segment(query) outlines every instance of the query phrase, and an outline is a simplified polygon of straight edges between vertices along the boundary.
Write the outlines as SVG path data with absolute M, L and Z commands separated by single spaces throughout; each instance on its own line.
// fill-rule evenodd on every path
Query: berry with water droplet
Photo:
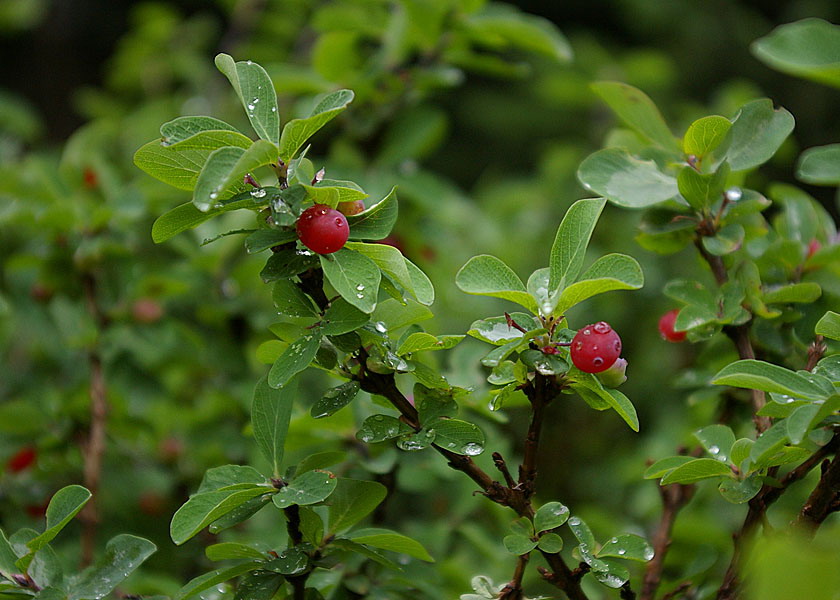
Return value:
M 316 204 L 303 212 L 297 222 L 296 229 L 300 241 L 309 249 L 319 254 L 329 254 L 337 251 L 344 246 L 349 236 L 349 225 L 345 216 L 339 211 L 322 204 Z
M 687 335 L 685 331 L 676 331 L 674 327 L 677 316 L 679 312 L 679 309 L 674 309 L 667 312 L 659 319 L 658 328 L 663 339 L 670 342 L 677 343 L 684 341 Z
M 611 327 L 608 323 L 602 321 L 597 323 L 585 326 L 578 331 L 572 341 L 570 349 L 571 358 L 574 365 L 582 371 L 590 373 L 602 372 L 611 367 L 620 356 L 622 345 L 620 337 Z

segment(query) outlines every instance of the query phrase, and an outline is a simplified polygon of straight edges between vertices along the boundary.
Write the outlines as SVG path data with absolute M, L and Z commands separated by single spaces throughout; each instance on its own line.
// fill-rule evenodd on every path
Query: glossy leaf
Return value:
M 385 529 L 374 528 L 358 529 L 347 536 L 355 542 L 383 550 L 387 550 L 407 555 L 428 562 L 434 562 L 434 559 L 422 545 L 418 541 L 395 532 Z
M 365 255 L 346 248 L 341 249 L 329 255 L 320 255 L 320 261 L 325 277 L 337 292 L 349 303 L 365 313 L 370 313 L 375 309 L 381 276 L 380 270 L 376 263 Z
M 252 467 L 241 465 L 222 465 L 224 466 L 214 467 L 206 471 L 198 489 L 196 493 L 202 493 L 212 491 L 220 490 L 225 488 L 232 489 L 231 486 L 235 486 L 239 484 L 250 484 L 243 487 L 251 487 L 257 484 L 267 484 L 268 480 L 258 471 Z
M 381 240 L 388 236 L 396 222 L 398 214 L 398 206 L 396 192 L 396 188 L 392 188 L 390 192 L 380 201 L 370 206 L 363 212 L 347 217 L 350 231 L 349 240 Z
M 435 296 L 434 286 L 426 274 L 418 267 L 408 259 L 404 259 L 412 282 L 413 292 L 418 302 L 424 305 L 430 305 L 434 302 Z
M 370 319 L 370 315 L 366 314 L 355 307 L 342 298 L 337 298 L 331 302 L 329 307 L 325 312 L 321 324 L 324 335 L 341 335 L 353 331 L 366 324 Z
M 402 569 L 398 564 L 373 549 L 345 538 L 336 538 L 331 542 L 330 546 L 337 548 L 356 554 L 364 556 L 380 564 L 396 571 L 401 571 Z
M 640 266 L 636 260 L 629 256 L 621 254 L 609 254 L 600 258 L 583 273 L 578 281 L 564 288 L 559 297 L 553 313 L 560 314 L 565 314 L 568 309 L 593 296 L 611 291 L 640 289 L 644 283 L 644 277 Z
M 679 192 L 676 178 L 661 171 L 654 161 L 636 158 L 623 149 L 617 148 L 608 148 L 593 153 L 582 162 L 578 170 L 578 178 L 585 188 L 605 198 L 614 204 L 628 208 L 645 208 L 675 197 Z
M 532 312 L 537 312 L 537 307 L 533 297 L 529 294 L 525 286 L 515 272 L 502 261 L 494 256 L 486 255 L 479 255 L 471 258 L 456 274 L 455 283 L 463 291 L 468 294 L 489 296 L 505 299 L 519 304 Z
M 594 92 L 603 99 L 623 122 L 639 134 L 663 148 L 667 150 L 677 152 L 678 144 L 661 115 L 657 107 L 648 96 L 638 89 L 627 84 L 619 82 L 602 81 L 589 84 Z
M 169 145 L 175 144 L 203 131 L 223 131 L 225 130 L 240 133 L 235 127 L 221 120 L 207 116 L 182 116 L 165 123 L 160 127 L 160 131 L 162 138 L 162 143 Z
M 783 394 L 810 400 L 817 400 L 824 399 L 826 395 L 822 389 L 796 373 L 777 365 L 757 360 L 748 359 L 734 362 L 721 369 L 713 378 L 712 383 L 720 385 L 727 385 Z
M 285 577 L 280 574 L 268 571 L 260 571 L 262 570 L 249 573 L 245 575 L 239 580 L 233 600 L 271 600 L 285 581 Z
M 80 485 L 70 485 L 61 489 L 53 495 L 46 510 L 46 527 L 45 531 L 27 543 L 29 550 L 34 553 L 54 539 L 58 534 L 81 510 L 91 497 L 90 491 Z
M 328 94 L 317 104 L 306 118 L 296 119 L 287 122 L 283 128 L 279 141 L 280 158 L 287 163 L 293 158 L 310 137 L 344 110 L 354 97 L 354 92 L 345 89 Z
M 656 479 L 660 478 L 674 469 L 694 460 L 691 456 L 671 456 L 659 460 L 655 462 L 647 468 L 643 475 L 644 479 Z
M 260 167 L 270 163 L 276 160 L 277 150 L 273 144 L 259 139 L 246 149 L 234 146 L 226 146 L 213 151 L 209 156 L 196 181 L 193 196 L 193 203 L 200 211 L 205 212 L 217 206 L 221 200 L 229 197 L 248 188 L 243 182 L 244 176 Z
M 751 48 L 756 57 L 779 71 L 840 88 L 840 27 L 818 18 L 808 18 L 795 22 L 779 26 L 766 36 L 754 42 Z
M 684 167 L 679 171 L 677 179 L 678 188 L 681 195 L 691 207 L 698 211 L 706 211 L 721 198 L 726 184 L 726 179 L 730 171 L 727 163 L 723 163 L 715 173 L 705 174 L 698 173 L 695 169 L 689 166 Z
M 654 556 L 654 549 L 645 539 L 639 536 L 630 534 L 624 534 L 612 538 L 605 542 L 595 555 L 599 558 L 608 557 L 620 558 L 644 562 L 651 560 Z
M 794 126 L 794 117 L 783 108 L 774 109 L 771 99 L 759 99 L 746 104 L 741 108 L 724 140 L 718 148 L 715 154 L 726 160 L 733 171 L 740 171 L 756 167 L 768 161 L 774 154 L 792 131 Z
M 286 575 L 295 575 L 306 571 L 309 563 L 309 558 L 306 552 L 299 546 L 294 546 L 284 550 L 275 558 L 262 564 L 264 569 L 269 570 Z
M 429 431 L 435 431 L 435 444 L 440 447 L 453 453 L 470 456 L 481 454 L 484 450 L 485 437 L 480 428 L 471 423 L 457 419 L 442 418 L 424 423 L 424 427 Z
M 817 283 L 809 282 L 799 283 L 791 284 L 766 291 L 761 298 L 766 304 L 779 303 L 811 303 L 818 299 L 822 294 L 822 289 Z
M 678 467 L 671 471 L 661 479 L 661 485 L 665 485 L 673 483 L 693 483 L 704 479 L 726 475 L 731 475 L 732 472 L 729 466 L 717 460 L 708 458 L 699 458 L 690 461 Z
M 413 281 L 409 273 L 406 262 L 401 252 L 396 248 L 392 246 L 384 244 L 373 244 L 358 242 L 349 242 L 344 246 L 348 249 L 362 254 L 372 260 L 382 271 L 388 275 L 404 289 L 413 295 Z
M 143 538 L 125 534 L 121 534 L 111 539 L 106 545 L 104 552 L 90 569 L 85 570 L 69 589 L 68 600 L 97 600 L 106 596 L 133 572 L 158 549 L 155 544 Z
M 538 541 L 537 546 L 541 551 L 553 554 L 560 552 L 563 547 L 563 540 L 557 533 L 548 533 L 541 536 Z
M 173 600 L 185 600 L 197 595 L 206 590 L 244 574 L 260 568 L 262 563 L 259 561 L 249 561 L 234 566 L 205 573 L 193 579 L 183 586 L 175 596 Z
M 604 198 L 578 200 L 569 207 L 557 231 L 550 253 L 549 268 L 549 292 L 562 289 L 576 280 L 582 268 L 585 255 L 592 233 L 605 204 Z
M 370 196 L 352 182 L 348 182 L 327 180 L 323 180 L 316 185 L 312 185 L 302 184 L 303 189 L 306 190 L 308 196 L 316 203 L 323 204 L 327 204 L 334 207 L 339 203 L 363 200 Z
M 815 333 L 834 340 L 840 340 L 840 314 L 833 311 L 827 311 L 820 319 L 817 323 L 815 329 Z
M 318 315 L 318 311 L 311 298 L 302 291 L 298 285 L 289 279 L 279 279 L 274 283 L 272 291 L 272 300 L 280 315 L 292 317 L 312 317 Z
M 296 386 L 292 385 L 277 389 L 269 385 L 267 378 L 261 378 L 254 391 L 251 412 L 251 419 L 254 432 L 254 437 L 260 450 L 272 466 L 275 477 L 279 477 L 283 458 L 286 438 L 293 406 L 293 400 L 296 393 Z
M 308 334 L 291 343 L 281 356 L 276 360 L 268 374 L 268 385 L 273 388 L 283 388 L 295 375 L 308 367 L 314 359 L 320 346 L 321 335 L 319 330 L 311 330 Z
M 732 125 L 729 120 L 721 116 L 714 115 L 701 118 L 693 122 L 689 127 L 683 139 L 683 150 L 685 154 L 694 156 L 701 159 L 716 148 L 724 138 Z
M 395 417 L 388 415 L 372 415 L 365 420 L 356 434 L 356 438 L 366 443 L 376 443 L 391 439 L 412 431 L 410 427 Z
M 804 182 L 816 185 L 840 185 L 840 144 L 832 144 L 824 146 L 809 148 L 802 153 L 798 160 L 796 174 L 797 178 Z M 840 61 L 838 61 L 838 70 L 840 70 Z
M 180 205 L 168 211 L 156 219 L 152 227 L 152 238 L 155 243 L 161 243 L 168 240 L 178 234 L 193 228 L 221 214 L 235 210 L 244 209 L 254 209 L 258 207 L 251 196 L 247 192 L 222 201 L 222 206 L 218 208 L 212 208 L 205 212 L 200 211 L 192 202 Z
M 216 56 L 215 63 L 218 69 L 227 77 L 237 94 L 255 131 L 260 138 L 277 145 L 279 135 L 279 116 L 277 108 L 277 99 L 273 84 L 270 78 L 263 67 L 251 61 L 241 61 L 235 62 L 229 55 L 221 53 Z M 283 157 L 288 161 L 290 157 Z
M 371 316 L 371 320 L 375 322 L 382 322 L 385 326 L 387 330 L 393 332 L 403 327 L 429 319 L 433 317 L 432 312 L 425 306 L 409 298 L 404 304 L 392 299 L 388 299 L 378 304 Z
M 181 190 L 193 190 L 203 167 L 212 153 L 222 147 L 237 147 L 245 150 L 254 143 L 251 139 L 235 131 L 203 131 L 175 144 L 168 145 L 157 140 L 148 143 L 137 150 L 134 156 L 134 163 L 143 171 L 161 181 Z
M 735 442 L 735 435 L 729 427 L 721 424 L 715 424 L 703 428 L 695 432 L 694 435 L 707 451 L 716 459 L 725 463 L 729 461 L 729 456 L 730 450 Z
M 760 475 L 756 473 L 742 480 L 727 478 L 723 479 L 719 485 L 719 490 L 722 496 L 728 501 L 735 504 L 741 504 L 747 502 L 755 496 L 761 489 L 763 485 L 763 479 Z
M 536 547 L 538 542 L 524 535 L 518 534 L 513 534 L 503 537 L 503 544 L 510 554 L 521 555 L 526 554 L 531 551 Z
M 340 478 L 337 488 L 332 494 L 328 513 L 329 517 L 329 532 L 333 534 L 343 533 L 370 513 L 380 504 L 387 494 L 387 489 L 381 484 L 371 481 L 367 481 L 344 478 Z
M 466 336 L 460 335 L 449 335 L 436 337 L 423 332 L 418 332 L 410 335 L 401 343 L 396 353 L 402 356 L 416 352 L 442 350 L 450 349 L 459 343 Z
M 724 256 L 738 250 L 742 246 L 745 235 L 745 231 L 743 226 L 737 223 L 733 223 L 725 226 L 717 232 L 715 236 L 702 238 L 702 243 L 705 250 L 715 256 Z
M 279 489 L 272 499 L 273 503 L 279 508 L 285 508 L 292 505 L 310 505 L 323 501 L 332 494 L 339 480 L 333 473 L 322 470 L 311 470 L 295 477 L 288 485 Z
M 253 485 L 251 487 L 242 489 L 220 490 L 201 493 L 191 496 L 189 500 L 176 511 L 170 524 L 170 535 L 175 545 L 180 545 L 187 541 L 209 524 L 251 499 L 269 493 L 273 493 L 272 489 L 265 486 Z
M 536 512 L 534 518 L 534 529 L 538 532 L 550 530 L 562 525 L 569 519 L 569 510 L 566 506 L 559 502 L 553 501 L 542 505 Z
M 205 554 L 210 561 L 217 561 L 235 559 L 256 559 L 258 560 L 266 558 L 266 554 L 249 545 L 233 542 L 224 542 L 208 546 L 205 550 Z
M 360 389 L 359 383 L 353 381 L 349 381 L 339 386 L 327 390 L 319 400 L 314 403 L 310 411 L 310 415 L 314 418 L 321 418 L 330 416 L 349 404 L 357 395 Z
M 478 320 L 472 323 L 467 333 L 471 336 L 486 342 L 496 345 L 503 345 L 515 340 L 521 339 L 524 334 L 518 329 L 509 325 L 505 316 L 500 316 L 486 319 Z M 515 323 L 527 331 L 533 330 L 537 328 L 538 324 L 534 317 L 526 313 L 513 312 L 509 314 Z
M 295 241 L 299 238 L 293 229 L 258 229 L 249 235 L 244 242 L 246 250 L 249 254 L 261 252 L 272 247 Z

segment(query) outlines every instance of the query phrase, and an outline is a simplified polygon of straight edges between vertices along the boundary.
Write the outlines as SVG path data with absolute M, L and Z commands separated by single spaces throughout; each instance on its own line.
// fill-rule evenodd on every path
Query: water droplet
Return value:
M 359 291 L 361 291 L 365 289 L 365 286 L 362 284 L 358 284 L 355 289 Z
M 577 526 L 581 524 L 581 520 L 579 518 L 575 517 L 571 517 L 568 521 L 569 525 L 572 526 Z
M 623 555 L 626 554 L 626 549 L 622 549 L 624 548 L 620 549 L 619 548 L 618 553 L 619 555 Z
M 251 191 L 250 195 L 255 198 L 261 198 L 265 197 L 267 193 L 265 189 L 259 188 L 258 188 Z
M 714 445 L 711 445 L 708 450 L 712 454 L 717 454 L 720 452 L 720 448 L 718 446 Z
M 255 105 L 251 103 L 250 102 L 247 106 L 248 110 L 250 111 L 254 111 L 255 109 Z
M 374 439 L 374 436 L 370 433 L 366 431 L 362 433 L 361 432 L 359 436 L 362 442 L 369 443 Z
M 644 552 L 643 554 L 643 558 L 647 561 L 651 560 L 654 557 L 655 553 L 652 547 L 647 547 Z
M 612 330 L 610 325 L 607 323 L 602 321 L 593 325 L 593 329 L 598 333 L 603 334 L 609 333 Z
M 212 192 L 208 195 L 211 200 L 215 200 L 218 196 L 218 193 L 216 192 Z
M 742 189 L 733 186 L 726 190 L 725 194 L 726 198 L 729 202 L 735 202 L 739 201 L 742 197 Z
M 252 99 L 252 104 L 256 104 L 260 102 L 259 98 L 256 98 Z
M 384 420 L 384 416 L 382 415 L 376 415 L 375 417 L 374 415 L 374 420 L 380 422 Z
M 549 315 L 553 310 L 553 306 L 549 303 L 544 303 L 542 306 L 541 312 L 545 315 Z
M 474 456 L 478 455 L 482 453 L 484 449 L 480 444 L 475 443 L 471 443 L 466 444 L 462 449 L 462 452 L 466 455 L 470 456 Z
M 364 294 L 360 293 L 357 293 L 356 296 L 358 299 L 362 299 L 364 298 Z
M 246 63 L 247 65 L 251 65 L 255 64 L 250 60 L 247 60 Z
M 276 107 L 271 107 L 271 112 L 276 112 Z
M 384 322 L 380 321 L 379 321 L 375 323 L 374 327 L 378 332 L 382 333 L 386 333 L 387 331 L 387 327 Z

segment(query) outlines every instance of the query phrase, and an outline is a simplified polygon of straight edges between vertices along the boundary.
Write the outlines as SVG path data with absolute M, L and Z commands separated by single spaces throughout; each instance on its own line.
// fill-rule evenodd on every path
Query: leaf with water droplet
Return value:
M 512 341 L 522 339 L 524 335 L 522 331 L 509 325 L 505 315 L 496 317 L 474 321 L 469 328 L 468 335 L 489 343 L 500 346 Z M 515 312 L 509 315 L 517 325 L 528 331 L 539 329 L 539 324 L 530 314 Z
M 537 532 L 553 529 L 562 525 L 569 519 L 569 510 L 566 506 L 559 502 L 554 501 L 545 504 L 538 509 L 534 517 L 534 525 Z
M 215 59 L 216 66 L 229 80 L 241 101 L 251 124 L 259 137 L 277 145 L 279 138 L 279 116 L 277 112 L 277 99 L 272 81 L 263 67 L 251 61 L 243 61 L 235 62 L 228 54 L 218 54 Z M 292 156 L 282 158 L 287 159 Z
M 693 434 L 713 458 L 722 462 L 728 462 L 730 450 L 735 442 L 735 436 L 731 429 L 727 426 L 719 424 L 715 424 L 702 428 Z
M 366 443 L 375 443 L 380 442 L 400 436 L 413 431 L 409 426 L 393 416 L 380 414 L 367 417 L 356 434 L 357 439 Z
M 349 381 L 339 386 L 328 390 L 312 407 L 309 414 L 314 418 L 321 418 L 329 416 L 337 412 L 342 408 L 347 405 L 355 398 L 361 388 L 358 383 L 354 381 Z
M 243 177 L 253 171 L 276 160 L 276 148 L 272 143 L 259 139 L 246 149 L 235 146 L 228 146 L 217 149 L 210 154 L 195 183 L 195 188 L 193 192 L 193 202 L 198 209 L 205 212 L 212 208 L 216 199 L 224 199 L 243 191 L 250 191 L 250 187 L 243 183 Z
M 435 441 L 436 433 L 434 430 L 421 430 L 421 431 L 404 435 L 397 440 L 397 446 L 401 449 L 407 451 L 419 451 L 427 448 Z
M 156 545 L 146 539 L 126 534 L 121 534 L 111 539 L 107 544 L 104 552 L 93 566 L 84 571 L 73 583 L 67 595 L 68 600 L 77 600 L 83 598 L 87 600 L 97 600 L 107 595 L 133 572 L 150 556 L 157 550 Z
M 303 547 L 295 546 L 288 548 L 281 552 L 277 558 L 264 563 L 263 568 L 278 573 L 286 575 L 295 575 L 303 572 L 308 568 L 309 558 L 305 550 L 307 544 L 303 544 Z
M 285 508 L 292 505 L 308 505 L 323 501 L 335 490 L 338 479 L 333 473 L 322 470 L 312 470 L 295 477 L 287 486 L 281 488 L 273 497 L 274 504 L 279 508 Z
M 365 313 L 371 313 L 377 305 L 377 297 L 381 276 L 381 272 L 377 264 L 365 255 L 345 247 L 329 255 L 319 255 L 321 264 L 325 277 L 337 292 L 349 303 Z M 364 285 L 363 293 L 355 289 L 357 285 Z
M 445 418 L 440 418 L 424 423 L 425 427 L 430 430 L 434 429 L 436 434 L 435 441 L 436 445 L 443 447 L 455 453 L 470 456 L 481 454 L 484 450 L 485 437 L 482 431 L 474 424 L 457 419 Z
M 316 328 L 292 343 L 275 362 L 268 374 L 268 383 L 271 387 L 278 388 L 283 387 L 298 373 L 307 368 L 314 359 L 320 346 L 321 336 L 320 330 Z
M 284 125 L 279 142 L 280 158 L 288 163 L 312 135 L 346 108 L 353 99 L 355 94 L 350 90 L 343 89 L 331 93 L 323 97 L 313 109 L 311 113 L 305 118 L 291 120 Z
M 604 544 L 596 554 L 597 558 L 610 557 L 623 558 L 625 559 L 646 562 L 652 559 L 654 555 L 653 547 L 643 538 L 639 536 L 631 534 L 624 534 L 612 538 Z
M 764 477 L 759 473 L 754 473 L 742 480 L 731 478 L 726 478 L 722 480 L 718 488 L 722 496 L 728 501 L 735 504 L 741 504 L 747 502 L 755 496 L 761 489 L 764 483 Z
M 593 565 L 592 573 L 599 582 L 607 587 L 615 589 L 621 588 L 630 578 L 629 570 L 611 560 L 598 560 L 598 566 L 597 570 Z

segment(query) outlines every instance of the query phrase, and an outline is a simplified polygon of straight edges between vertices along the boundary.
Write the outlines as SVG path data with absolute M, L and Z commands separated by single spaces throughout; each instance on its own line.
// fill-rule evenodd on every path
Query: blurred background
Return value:
M 99 544 L 118 531 L 148 536 L 160 546 L 132 590 L 172 594 L 189 578 L 211 567 L 202 554 L 210 534 L 176 549 L 168 539 L 168 520 L 209 467 L 228 463 L 264 465 L 249 437 L 248 412 L 254 383 L 266 370 L 258 350 L 276 317 L 268 288 L 260 282 L 261 257 L 247 255 L 236 235 L 200 245 L 221 232 L 249 225 L 254 216 L 232 213 L 156 247 L 149 236 L 153 219 L 189 198 L 135 169 L 131 156 L 139 146 L 159 136 L 159 125 L 180 115 L 209 114 L 244 127 L 248 122 L 212 58 L 220 51 L 263 64 L 277 86 L 283 121 L 304 114 L 316 95 L 346 86 L 357 93 L 348 110 L 315 137 L 308 156 L 332 178 L 355 180 L 376 200 L 397 184 L 401 218 L 390 240 L 429 274 L 437 290 L 432 333 L 464 333 L 473 320 L 510 310 L 500 301 L 463 295 L 453 284 L 455 273 L 471 255 L 486 253 L 505 259 L 523 278 L 546 263 L 553 235 L 569 204 L 586 195 L 575 176 L 578 164 L 612 134 L 616 121 L 587 86 L 595 80 L 620 80 L 640 88 L 657 103 L 676 136 L 707 113 L 732 117 L 744 102 L 765 96 L 794 113 L 797 129 L 775 158 L 747 182 L 758 190 L 771 181 L 794 183 L 793 163 L 803 148 L 840 141 L 840 92 L 773 72 L 750 54 L 750 44 L 778 25 L 811 16 L 840 24 L 840 4 L 834 0 L 753 1 L 625 0 L 549 3 L 532 0 L 486 6 L 482 0 L 241 0 L 140 2 L 0 0 L 0 462 L 0 527 L 40 527 L 45 502 L 61 485 L 84 482 L 83 453 L 90 425 L 89 388 L 95 363 L 101 366 L 110 407 L 99 503 Z M 540 501 L 558 499 L 586 518 L 599 537 L 621 530 L 646 535 L 659 515 L 657 484 L 640 480 L 646 462 L 692 442 L 682 434 L 709 422 L 717 404 L 708 394 L 691 392 L 693 347 L 665 345 L 656 332 L 657 317 L 671 306 L 661 293 L 662 283 L 676 274 L 699 269 L 688 252 L 662 258 L 637 246 L 637 214 L 608 206 L 593 238 L 592 256 L 621 251 L 637 256 L 646 273 L 644 290 L 598 297 L 569 315 L 573 327 L 607 319 L 622 334 L 630 379 L 622 389 L 637 405 L 643 431 L 634 435 L 613 413 L 595 413 L 576 400 L 550 407 L 540 472 Z M 341 473 L 385 481 L 395 493 L 374 518 L 421 539 L 440 560 L 435 567 L 411 564 L 407 576 L 454 597 L 467 591 L 471 574 L 508 578 L 510 559 L 500 546 L 510 516 L 471 494 L 471 484 L 430 455 L 397 453 L 391 446 L 359 447 L 353 433 L 372 407 L 368 398 L 324 421 L 312 421 L 307 407 L 333 383 L 309 372 L 289 439 L 290 461 L 340 443 L 349 455 Z M 700 492 L 676 530 L 668 582 L 715 577 L 728 562 L 731 528 L 744 517 L 710 488 Z M 489 448 L 516 457 L 527 414 L 520 405 L 490 412 L 480 343 L 469 339 L 439 359 L 453 383 L 475 389 L 463 410 L 487 431 Z M 477 15 L 516 14 L 547 32 L 537 38 L 481 24 Z M 226 532 L 226 540 L 285 535 L 274 514 L 260 514 L 256 528 Z M 833 188 L 804 187 L 836 217 L 839 208 Z M 33 462 L 18 470 L 8 461 L 23 449 L 32 450 Z M 79 541 L 64 533 L 67 562 L 75 563 Z

